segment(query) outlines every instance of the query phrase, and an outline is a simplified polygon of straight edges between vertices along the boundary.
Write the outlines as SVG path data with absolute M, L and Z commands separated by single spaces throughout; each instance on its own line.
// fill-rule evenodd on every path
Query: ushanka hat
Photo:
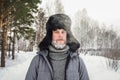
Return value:
M 52 39 L 52 31 L 58 29 L 64 29 L 67 33 L 67 45 L 69 46 L 70 50 L 70 51 L 75 52 L 80 46 L 79 42 L 76 40 L 71 31 L 71 19 L 69 18 L 70 17 L 65 14 L 56 14 L 51 16 L 50 16 L 46 24 L 46 33 L 47 31 L 46 35 L 42 41 L 39 45 L 40 50 L 48 50 L 48 46 L 51 45 Z

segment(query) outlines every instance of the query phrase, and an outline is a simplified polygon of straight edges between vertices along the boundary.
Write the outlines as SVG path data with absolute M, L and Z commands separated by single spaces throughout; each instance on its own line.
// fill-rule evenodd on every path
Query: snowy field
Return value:
M 8 58 L 6 60 L 6 67 L 4 68 L 0 68 L 0 80 L 25 80 L 25 76 L 27 71 L 32 58 L 36 55 L 35 52 L 36 54 L 35 50 L 34 52 L 21 52 L 16 54 L 16 59 L 14 60 L 12 60 Z M 90 80 L 120 80 L 120 68 L 119 71 L 115 72 L 116 71 L 107 68 L 105 60 L 107 58 L 95 56 L 85 55 L 80 55 L 83 59 L 85 63 L 88 70 L 89 76 L 90 76 Z

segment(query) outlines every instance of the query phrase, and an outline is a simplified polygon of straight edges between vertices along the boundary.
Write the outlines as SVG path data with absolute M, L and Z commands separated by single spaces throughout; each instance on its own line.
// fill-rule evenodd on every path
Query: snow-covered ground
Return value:
M 0 80 L 25 80 L 25 76 L 27 71 L 32 58 L 36 55 L 35 52 L 36 54 L 35 50 L 34 52 L 24 52 L 16 53 L 16 59 L 14 60 L 12 60 L 8 58 L 6 60 L 6 66 L 5 68 L 1 68 L 0 66 Z M 106 65 L 105 58 L 103 57 L 94 56 L 86 55 L 80 55 L 83 59 L 85 63 L 88 70 L 89 76 L 90 76 L 90 80 L 120 80 L 120 71 L 116 72 L 114 70 L 108 69 Z
M 108 67 L 106 64 L 106 62 L 107 58 L 102 57 L 98 56 L 94 56 L 86 55 L 87 56 L 82 55 L 81 57 L 82 57 L 85 63 L 88 70 L 89 76 L 90 76 L 90 80 L 120 80 L 120 67 L 119 69 L 116 73 L 113 69 L 109 68 Z
M 37 52 L 19 52 L 21 53 L 17 53 L 15 56 L 16 59 L 14 60 L 12 60 L 8 58 L 6 60 L 6 67 L 5 68 L 1 68 L 0 66 L 0 80 L 25 80 L 25 76 L 28 68 L 32 59 L 36 54 L 35 53 Z

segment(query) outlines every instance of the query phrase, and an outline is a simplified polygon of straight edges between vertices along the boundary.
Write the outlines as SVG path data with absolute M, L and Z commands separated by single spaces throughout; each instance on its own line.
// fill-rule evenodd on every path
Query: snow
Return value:
M 12 60 L 8 58 L 6 60 L 6 67 L 4 68 L 0 68 L 0 80 L 25 80 L 25 76 L 29 66 L 32 59 L 36 54 L 35 53 L 37 52 L 20 52 L 22 53 L 17 53 L 15 56 L 16 59 L 14 60 Z
M 84 55 L 86 56 L 82 55 L 81 56 L 84 61 L 88 71 L 89 77 L 90 75 L 90 80 L 120 80 L 120 72 L 119 71 L 115 72 L 115 71 L 107 67 L 106 62 L 107 58 L 102 57 L 98 56 L 96 56 Z
M 24 52 L 16 53 L 15 58 L 16 56 L 15 60 L 12 60 L 9 58 L 6 59 L 6 66 L 5 68 L 1 68 L 0 66 L 0 80 L 25 80 L 26 73 L 30 64 L 30 63 L 32 59 L 36 54 L 36 51 L 32 51 L 34 52 Z M 120 71 L 115 72 L 115 71 L 108 68 L 107 69 L 106 62 L 106 58 L 98 56 L 82 55 L 80 55 L 81 57 L 84 61 L 87 68 L 89 74 L 90 80 L 120 80 Z

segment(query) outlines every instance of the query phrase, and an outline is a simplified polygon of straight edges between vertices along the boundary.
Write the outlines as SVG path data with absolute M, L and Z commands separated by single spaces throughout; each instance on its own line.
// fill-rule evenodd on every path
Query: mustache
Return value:
M 57 39 L 57 41 L 60 41 L 65 39 Z

